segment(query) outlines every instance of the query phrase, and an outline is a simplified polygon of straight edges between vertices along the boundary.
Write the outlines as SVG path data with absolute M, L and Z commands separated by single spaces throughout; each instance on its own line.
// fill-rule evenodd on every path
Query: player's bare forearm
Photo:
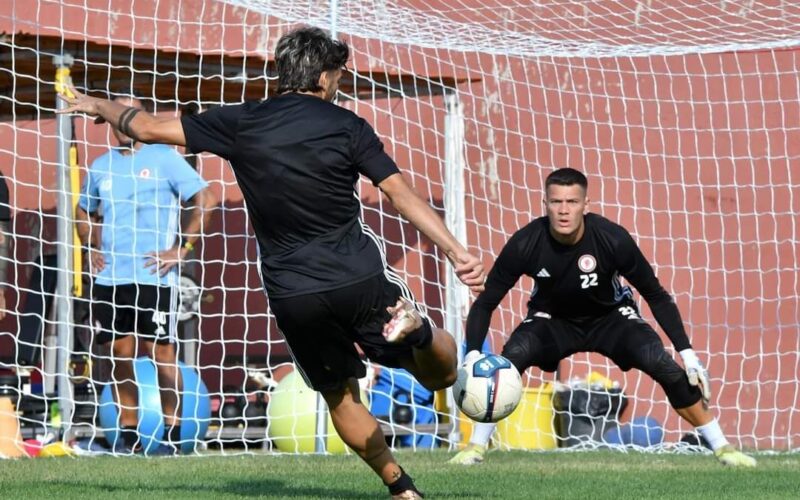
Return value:
M 409 221 L 421 232 L 433 241 L 436 246 L 442 250 L 453 265 L 458 278 L 474 292 L 480 292 L 484 290 L 485 275 L 483 271 L 483 265 L 477 257 L 469 253 L 466 249 L 452 234 L 447 228 L 439 215 L 407 184 L 402 175 L 398 173 L 388 177 L 379 184 L 379 188 L 384 192 L 398 212 Z
M 185 146 L 185 139 L 180 119 L 173 117 L 161 117 L 148 113 L 137 108 L 125 106 L 117 102 L 108 100 L 100 100 L 97 104 L 98 115 L 121 132 L 139 142 L 169 144 L 181 146 Z
M 151 274 L 157 273 L 161 276 L 165 276 L 174 268 L 179 265 L 193 249 L 195 243 L 199 238 L 202 231 L 210 220 L 210 210 L 216 203 L 216 198 L 208 188 L 203 188 L 188 200 L 184 213 L 189 213 L 182 222 L 181 236 L 171 248 L 147 253 L 144 267 L 150 269 Z
M 437 247 L 442 250 L 452 263 L 459 252 L 466 252 L 464 248 L 449 231 L 441 218 L 406 182 L 400 174 L 396 174 L 389 177 L 378 186 L 385 193 L 394 207 L 402 216 L 414 225 L 417 229 L 434 242 Z
M 455 262 L 458 254 L 467 251 L 455 238 L 445 225 L 441 217 L 425 202 L 415 194 L 401 200 L 395 207 L 398 211 L 422 233 L 431 240 L 447 257 L 451 262 Z
M 93 225 L 97 222 L 97 218 L 80 207 L 77 207 L 75 213 L 75 220 L 77 232 L 82 245 L 88 247 L 88 259 L 90 272 L 94 273 L 98 273 L 104 269 L 105 265 L 102 251 L 96 249 L 100 247 L 98 239 L 98 231 L 93 231 Z
M 75 212 L 75 220 L 77 232 L 81 243 L 84 246 L 90 246 L 92 243 L 91 239 L 92 231 L 92 220 L 90 214 L 78 206 Z
M 83 94 L 70 85 L 66 91 L 58 94 L 59 98 L 67 103 L 67 107 L 56 112 L 61 114 L 68 113 L 84 113 L 90 116 L 99 117 L 106 121 L 112 126 L 128 136 L 139 142 L 168 144 L 182 146 L 186 145 L 185 137 L 180 119 L 173 117 L 160 117 L 146 112 L 137 108 L 126 106 L 118 102 L 94 97 Z
M 190 199 L 187 209 L 188 213 L 181 230 L 184 242 L 188 242 L 193 245 L 205 228 L 207 228 L 210 221 L 211 209 L 215 206 L 217 202 L 216 198 L 209 188 L 203 188 Z

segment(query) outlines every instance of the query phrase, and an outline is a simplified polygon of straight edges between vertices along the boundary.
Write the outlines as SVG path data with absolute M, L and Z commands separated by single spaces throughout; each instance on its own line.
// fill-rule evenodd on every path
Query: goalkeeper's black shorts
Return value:
M 341 388 L 347 379 L 365 377 L 366 368 L 354 343 L 358 345 L 367 358 L 381 365 L 391 367 L 401 367 L 401 360 L 412 357 L 412 347 L 403 343 L 389 344 L 382 335 L 383 326 L 391 317 L 386 308 L 395 305 L 400 296 L 411 299 L 410 292 L 399 277 L 380 274 L 362 282 L 339 289 L 318 293 L 270 300 L 270 307 L 286 340 L 291 354 L 306 382 L 315 390 L 322 391 Z
M 651 326 L 640 317 L 637 309 L 633 306 L 622 306 L 603 317 L 588 324 L 581 324 L 549 316 L 543 313 L 533 313 L 516 328 L 505 345 L 502 354 L 514 364 L 520 372 L 532 366 L 551 372 L 556 370 L 559 362 L 573 354 L 581 352 L 590 352 L 599 353 L 609 358 L 625 372 L 635 367 L 649 373 L 650 356 L 642 354 L 644 346 L 651 346 L 650 351 L 664 351 L 663 342 Z

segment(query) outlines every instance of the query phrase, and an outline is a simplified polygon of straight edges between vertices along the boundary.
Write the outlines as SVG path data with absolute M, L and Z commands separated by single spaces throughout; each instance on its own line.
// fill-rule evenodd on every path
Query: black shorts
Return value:
M 389 344 L 382 335 L 383 326 L 391 318 L 385 308 L 395 305 L 399 297 L 411 298 L 405 283 L 397 277 L 388 278 L 382 274 L 359 283 L 339 289 L 314 294 L 270 300 L 270 307 L 285 338 L 292 356 L 306 382 L 315 390 L 322 391 L 341 388 L 347 379 L 365 377 L 366 367 L 353 343 L 357 343 L 370 360 L 388 367 L 400 367 L 402 359 L 409 359 L 412 355 L 412 347 L 404 344 Z
M 93 287 L 92 321 L 96 341 L 101 344 L 133 334 L 145 339 L 161 343 L 171 343 L 175 341 L 177 329 L 177 306 L 178 292 L 171 287 L 130 284 L 111 286 L 95 285 Z
M 578 352 L 592 352 L 599 353 L 609 358 L 625 372 L 633 368 L 643 369 L 645 364 L 642 358 L 643 347 L 663 348 L 663 343 L 652 327 L 639 316 L 638 309 L 632 305 L 624 305 L 588 325 L 584 325 L 556 318 L 551 318 L 541 313 L 532 314 L 517 327 L 505 345 L 502 354 L 514 364 L 521 373 L 531 365 L 552 373 L 556 370 L 560 361 Z

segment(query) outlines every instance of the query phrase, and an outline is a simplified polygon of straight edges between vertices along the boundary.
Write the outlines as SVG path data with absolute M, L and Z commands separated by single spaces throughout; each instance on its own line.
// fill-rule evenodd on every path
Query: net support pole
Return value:
M 466 246 L 465 199 L 464 171 L 466 163 L 464 153 L 464 119 L 463 106 L 455 92 L 449 92 L 444 95 L 446 109 L 444 130 L 445 146 L 444 197 L 445 221 L 448 228 L 459 241 Z M 459 353 L 459 364 L 465 353 L 461 352 L 464 339 L 463 321 L 468 303 L 468 290 L 458 279 L 452 266 L 448 264 L 446 273 L 445 294 L 445 327 L 454 337 Z M 447 390 L 447 404 L 453 424 L 450 437 L 450 443 L 459 443 L 461 435 L 456 425 L 457 411 L 451 390 Z
M 315 437 L 315 453 L 323 454 L 327 452 L 327 435 L 328 431 L 327 420 L 328 409 L 325 401 L 320 392 L 316 393 L 316 414 Z M 330 37 L 337 40 L 338 34 L 337 28 L 338 14 L 338 0 L 331 0 L 329 8 L 330 12 Z M 338 103 L 338 95 L 334 102 Z
M 330 5 L 330 34 L 331 38 L 336 39 L 338 36 L 338 0 L 331 0 Z
M 325 401 L 320 392 L 317 392 L 316 400 L 315 439 L 315 453 L 323 454 L 327 452 L 327 438 L 328 428 L 327 423 L 328 409 Z
M 57 123 L 57 256 L 58 269 L 55 301 L 57 341 L 57 363 L 56 370 L 57 390 L 62 423 L 67 430 L 72 419 L 73 409 L 73 397 L 69 374 L 69 366 L 73 335 L 71 315 L 72 311 L 71 293 L 73 288 L 72 251 L 74 245 L 73 218 L 74 220 L 70 179 L 70 144 L 73 135 L 71 117 L 60 114 L 56 117 Z M 57 71 L 56 86 L 63 85 L 69 74 L 69 69 L 73 62 L 72 56 L 68 54 L 53 57 L 53 61 Z M 66 104 L 63 100 L 56 98 L 58 110 L 65 108 Z

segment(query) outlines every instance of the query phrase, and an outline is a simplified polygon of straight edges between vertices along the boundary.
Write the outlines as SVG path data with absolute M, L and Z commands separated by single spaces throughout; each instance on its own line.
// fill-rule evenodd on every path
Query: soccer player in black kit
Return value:
M 185 145 L 193 152 L 208 151 L 229 160 L 244 197 L 260 250 L 262 275 L 270 306 L 301 373 L 314 390 L 320 391 L 327 403 L 335 427 L 342 439 L 382 478 L 394 499 L 422 498 L 410 478 L 395 461 L 377 421 L 361 402 L 357 379 L 365 375 L 365 367 L 353 343 L 357 343 L 369 358 L 383 365 L 408 369 L 428 390 L 447 388 L 455 381 L 457 358 L 455 342 L 447 332 L 437 329 L 413 307 L 406 284 L 386 266 L 377 238 L 360 220 L 361 202 L 355 187 L 361 174 L 367 176 L 388 198 L 397 211 L 434 242 L 454 266 L 461 281 L 477 292 L 482 291 L 485 278 L 481 262 L 458 242 L 431 207 L 413 191 L 369 124 L 353 113 L 332 103 L 349 54 L 348 46 L 315 28 L 302 28 L 281 36 L 275 54 L 278 75 L 278 94 L 266 100 L 220 107 L 179 119 L 156 116 L 106 100 L 86 96 L 71 87 L 74 97 L 60 96 L 69 104 L 61 113 L 81 112 L 102 118 L 139 142 Z
M 563 167 L 546 178 L 544 201 L 547 215 L 536 219 L 515 233 L 505 245 L 488 276 L 485 289 L 473 303 L 468 316 L 466 330 L 468 359 L 478 356 L 488 330 L 493 312 L 523 274 L 536 280 L 528 305 L 528 315 L 509 337 L 501 353 L 522 373 L 531 365 L 552 373 L 561 360 L 577 352 L 596 352 L 608 357 L 625 371 L 635 367 L 653 378 L 664 390 L 671 404 L 680 416 L 698 429 L 724 465 L 755 466 L 755 460 L 733 448 L 726 439 L 706 403 L 710 395 L 707 373 L 692 349 L 676 304 L 657 279 L 652 268 L 627 230 L 599 215 L 587 213 L 587 179 L 580 171 Z M 685 371 L 669 355 L 656 332 L 641 318 L 630 288 L 619 281 L 622 276 L 635 287 L 649 305 L 654 317 L 681 355 Z M 477 424 L 469 445 L 450 461 L 467 465 L 482 462 L 495 424 Z

